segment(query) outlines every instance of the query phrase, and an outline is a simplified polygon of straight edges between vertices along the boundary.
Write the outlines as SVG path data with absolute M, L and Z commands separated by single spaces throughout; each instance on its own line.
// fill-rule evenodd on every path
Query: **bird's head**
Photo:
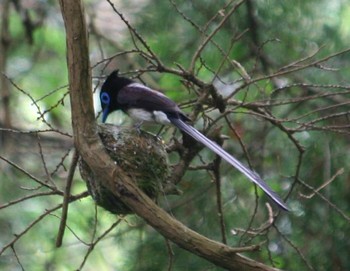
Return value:
M 102 111 L 102 122 L 104 123 L 110 113 L 119 109 L 120 109 L 118 103 L 118 93 L 120 89 L 129 84 L 132 82 L 129 78 L 119 77 L 118 72 L 120 71 L 116 70 L 109 75 L 103 84 L 101 90 L 100 95 L 100 99 Z
M 110 94 L 108 92 L 102 91 L 101 90 L 100 97 L 101 104 L 102 110 L 102 122 L 104 123 L 106 121 L 107 117 L 111 111 L 110 109 L 110 105 L 111 101 Z

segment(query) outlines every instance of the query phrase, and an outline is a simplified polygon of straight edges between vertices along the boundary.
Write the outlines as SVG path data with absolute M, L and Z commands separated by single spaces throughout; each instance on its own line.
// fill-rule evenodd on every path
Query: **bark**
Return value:
M 115 165 L 107 154 L 98 136 L 93 107 L 90 65 L 89 60 L 88 38 L 82 1 L 59 0 L 66 29 L 67 43 L 67 57 L 69 76 L 69 82 L 72 116 L 72 121 L 75 145 L 84 160 L 96 176 L 100 176 L 101 181 L 118 197 L 138 215 L 164 236 L 181 247 L 217 265 L 230 270 L 277 270 L 236 253 L 245 249 L 239 248 L 233 248 L 207 238 L 188 228 L 160 208 L 139 189 L 127 175 L 119 167 Z M 245 250 L 252 250 L 251 247 Z

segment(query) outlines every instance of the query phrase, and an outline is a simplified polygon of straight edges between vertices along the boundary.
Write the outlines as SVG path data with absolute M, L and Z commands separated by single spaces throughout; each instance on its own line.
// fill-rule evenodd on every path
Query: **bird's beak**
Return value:
M 109 108 L 107 107 L 103 110 L 102 119 L 102 123 L 106 123 L 105 122 L 108 116 L 109 112 Z

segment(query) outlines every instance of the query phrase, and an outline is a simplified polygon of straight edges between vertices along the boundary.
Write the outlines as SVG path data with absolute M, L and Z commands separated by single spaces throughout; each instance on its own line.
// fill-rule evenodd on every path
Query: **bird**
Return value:
M 126 77 L 119 76 L 119 71 L 115 70 L 108 76 L 102 85 L 100 93 L 100 99 L 102 111 L 102 122 L 105 123 L 109 114 L 117 110 L 121 110 L 134 120 L 140 124 L 145 122 L 166 125 L 172 125 L 176 127 L 180 130 L 205 146 L 215 153 L 247 177 L 252 182 L 262 189 L 269 197 L 274 202 L 283 210 L 290 211 L 286 204 L 266 183 L 256 172 L 251 170 L 216 143 L 207 137 L 191 125 L 189 124 L 190 120 L 181 110 L 175 102 L 160 92 Z

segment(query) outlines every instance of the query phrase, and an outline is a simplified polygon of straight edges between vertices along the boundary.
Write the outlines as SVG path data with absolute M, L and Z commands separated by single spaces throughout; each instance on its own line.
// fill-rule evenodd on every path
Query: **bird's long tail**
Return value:
M 250 170 L 231 155 L 214 142 L 206 137 L 193 127 L 192 126 L 177 118 L 171 118 L 170 120 L 172 124 L 187 134 L 203 144 L 225 160 L 234 167 L 246 176 L 250 180 L 261 188 L 273 201 L 283 209 L 288 211 L 288 208 L 284 202 L 276 193 L 272 191 L 269 187 L 261 178 L 258 174 Z

